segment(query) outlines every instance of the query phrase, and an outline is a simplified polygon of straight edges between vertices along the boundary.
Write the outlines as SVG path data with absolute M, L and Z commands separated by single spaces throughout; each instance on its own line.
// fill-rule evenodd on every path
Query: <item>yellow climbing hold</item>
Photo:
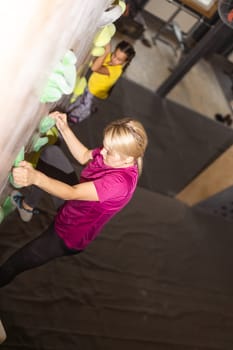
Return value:
M 122 12 L 123 13 L 124 13 L 126 9 L 126 5 L 125 2 L 120 0 L 119 3 L 120 8 L 121 6 Z
M 76 85 L 74 89 L 74 94 L 75 96 L 79 96 L 82 95 L 87 85 L 87 81 L 85 77 L 81 77 L 80 79 L 77 79 L 77 81 Z
M 96 57 L 100 57 L 101 56 L 105 53 L 105 49 L 103 47 L 99 47 L 95 46 L 92 50 L 91 52 L 92 56 Z
M 115 34 L 116 30 L 116 26 L 112 23 L 108 25 L 107 25 L 109 33 L 111 37 Z
M 96 36 L 94 40 L 94 45 L 98 47 L 102 47 L 106 45 L 110 42 L 111 38 L 111 36 L 107 24 L 106 26 L 101 29 L 101 30 Z

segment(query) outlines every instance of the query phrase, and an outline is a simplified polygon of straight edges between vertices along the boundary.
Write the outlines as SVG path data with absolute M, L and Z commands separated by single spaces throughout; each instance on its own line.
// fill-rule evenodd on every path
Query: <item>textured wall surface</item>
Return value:
M 22 146 L 26 146 L 36 128 L 41 117 L 48 112 L 48 106 L 42 105 L 39 101 L 41 92 L 53 68 L 68 49 L 73 49 L 77 57 L 77 68 L 84 62 L 92 46 L 92 41 L 100 25 L 100 19 L 104 12 L 112 2 L 111 0 L 90 0 L 86 1 L 80 0 L 20 0 L 11 0 L 0 3 L 0 14 L 1 18 L 0 29 L 1 54 L 0 59 L 0 90 L 1 94 L 0 103 L 0 144 L 1 160 L 0 183 L 0 197 L 6 187 L 8 174 L 15 159 Z

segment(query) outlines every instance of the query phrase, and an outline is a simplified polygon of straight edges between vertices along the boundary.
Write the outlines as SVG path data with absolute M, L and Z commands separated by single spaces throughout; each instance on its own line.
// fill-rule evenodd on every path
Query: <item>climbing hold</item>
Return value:
M 112 37 L 115 33 L 116 32 L 116 28 L 114 24 L 109 24 L 105 26 L 99 31 L 94 39 L 94 43 L 95 47 L 103 48 L 103 47 L 109 43 Z
M 4 219 L 4 212 L 2 207 L 0 207 L 0 222 L 1 224 Z
M 99 57 L 103 55 L 105 53 L 105 49 L 102 47 L 98 47 L 96 46 L 92 49 L 91 54 L 91 55 L 95 57 Z
M 18 166 L 20 162 L 24 160 L 24 146 L 23 146 L 17 156 L 14 162 L 14 166 L 16 167 Z
M 59 135 L 58 129 L 54 126 L 46 132 L 46 136 L 48 139 L 48 141 L 47 143 L 51 145 L 56 143 L 57 140 Z M 28 155 L 27 159 L 35 169 L 39 160 L 41 148 L 38 147 L 40 149 L 36 152 L 32 152 Z M 37 141 L 39 136 L 38 134 L 34 136 L 34 143 L 36 143 L 36 139 Z M 44 140 L 44 142 L 47 141 L 47 140 Z M 37 149 L 37 147 L 35 148 Z
M 120 8 L 121 6 L 122 12 L 123 13 L 124 13 L 126 9 L 126 6 L 125 1 L 120 0 L 119 3 Z
M 85 77 L 81 77 L 83 78 L 77 79 L 77 81 L 76 86 L 75 86 L 73 94 L 70 102 L 72 103 L 76 100 L 78 96 L 82 95 L 87 85 L 87 81 Z
M 48 137 L 48 142 L 51 146 L 51 144 L 55 144 L 59 136 L 59 134 L 58 130 L 56 126 L 53 127 L 46 132 L 46 136 Z
M 74 88 L 76 79 L 76 69 L 75 65 L 76 61 L 76 57 L 72 51 L 68 50 L 62 59 L 55 67 L 48 80 L 47 84 L 44 89 L 41 97 L 39 101 L 43 103 L 50 102 L 55 102 L 59 100 L 63 94 L 71 94 Z
M 55 102 L 59 100 L 61 98 L 62 94 L 60 90 L 50 82 L 48 82 L 47 86 L 46 86 L 40 99 L 41 104 L 42 103 L 51 102 Z
M 102 47 L 106 45 L 110 42 L 111 38 L 110 33 L 108 29 L 108 26 L 106 26 L 101 29 L 101 30 L 96 36 L 94 39 L 94 45 L 98 47 Z
M 42 147 L 48 143 L 48 137 L 46 136 L 44 137 L 35 138 L 35 140 L 33 142 L 33 151 L 38 152 Z
M 107 26 L 106 25 L 114 22 L 122 15 L 125 10 L 124 6 L 122 3 L 125 1 L 121 1 L 120 3 L 119 1 L 119 5 L 116 5 L 111 8 L 112 9 L 107 9 L 102 15 L 98 24 L 99 24 L 99 27 Z
M 47 132 L 48 131 L 53 127 L 54 127 L 56 123 L 55 119 L 50 116 L 46 116 L 42 118 L 39 125 L 39 130 L 41 134 L 42 132 L 42 134 Z
M 24 146 L 23 146 L 17 156 L 13 164 L 14 167 L 18 167 L 20 162 L 24 160 Z M 20 188 L 22 186 L 17 186 L 14 182 L 13 176 L 12 173 L 10 173 L 9 178 L 10 183 L 16 188 Z
M 11 201 L 11 197 L 9 196 L 8 195 L 0 208 L 0 224 L 4 219 L 4 218 L 12 212 L 13 212 L 16 207 L 14 203 Z
M 107 26 L 109 33 L 111 37 L 114 36 L 114 35 L 116 31 L 116 26 L 112 23 Z
M 69 50 L 65 53 L 65 54 L 62 60 L 62 62 L 63 64 L 72 65 L 76 64 L 77 60 L 77 59 L 73 51 Z

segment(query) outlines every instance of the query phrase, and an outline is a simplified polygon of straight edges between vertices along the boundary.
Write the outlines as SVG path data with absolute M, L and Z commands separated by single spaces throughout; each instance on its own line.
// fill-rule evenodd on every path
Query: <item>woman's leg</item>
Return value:
M 79 253 L 80 251 L 73 250 L 66 247 L 63 241 L 56 233 L 54 229 L 53 225 L 52 225 L 38 237 L 28 243 L 24 246 L 18 250 L 11 256 L 7 260 L 0 268 L 0 287 L 4 286 L 11 282 L 17 275 L 27 270 L 33 269 L 46 263 L 58 257 L 75 254 Z

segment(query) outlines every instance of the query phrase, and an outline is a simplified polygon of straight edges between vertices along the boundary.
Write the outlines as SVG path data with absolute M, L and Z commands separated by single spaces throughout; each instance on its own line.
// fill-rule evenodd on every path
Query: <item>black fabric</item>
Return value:
M 55 259 L 47 264 L 19 275 L 13 282 L 0 290 L 0 316 L 7 332 L 8 338 L 1 349 L 86 350 L 100 349 L 169 350 L 224 350 L 232 348 L 233 338 L 232 294 L 233 290 L 232 268 L 233 258 L 232 250 L 233 244 L 232 223 L 196 208 L 189 208 L 174 198 L 175 194 L 228 147 L 233 141 L 232 130 L 218 123 L 169 101 L 156 98 L 153 94 L 122 78 L 107 101 L 98 105 L 98 112 L 73 129 L 89 147 L 95 147 L 101 143 L 103 127 L 113 119 L 125 116 L 132 116 L 142 121 L 149 134 L 149 147 L 146 153 L 144 172 L 134 197 L 127 207 L 107 224 L 100 235 L 82 254 Z M 47 210 L 27 224 L 20 221 L 15 211 L 0 225 L 0 264 L 19 247 L 40 234 L 53 220 L 50 208 L 51 203 L 45 198 L 41 204 Z
M 74 185 L 78 183 L 78 179 L 74 169 L 71 163 L 64 153 L 61 148 L 56 145 L 48 145 L 41 153 L 41 155 L 37 165 L 37 169 L 42 171 L 47 175 L 56 179 L 64 182 L 70 185 Z
M 131 82 L 121 78 L 109 99 L 104 101 L 98 105 L 98 112 L 88 119 L 74 128 L 75 131 L 85 143 L 87 143 L 92 147 L 96 147 L 102 140 L 102 131 L 105 125 L 110 121 L 123 116 L 131 116 L 142 122 L 148 132 L 149 140 L 149 146 L 146 152 L 144 162 L 144 171 L 139 183 L 142 187 L 146 188 L 154 192 L 158 192 L 166 195 L 173 196 L 178 193 L 195 177 L 225 150 L 233 143 L 233 132 L 231 128 L 228 128 L 196 112 L 182 106 L 167 99 L 161 99 L 145 89 Z
M 130 17 L 126 17 L 122 16 L 116 21 L 116 27 L 119 32 L 123 34 L 128 36 L 133 39 L 140 39 L 144 31 L 144 26 L 140 23 L 139 23 L 134 19 Z
M 29 242 L 9 257 L 5 263 L 0 266 L 0 287 L 4 286 L 11 282 L 17 275 L 25 271 L 35 268 L 44 264 L 58 257 L 69 255 L 77 254 L 80 252 L 73 249 L 69 249 L 64 243 L 63 241 L 56 233 L 53 225 L 49 225 L 51 226 L 43 232 L 40 236 Z
M 148 0 L 126 0 L 125 3 L 128 4 L 129 4 L 130 8 L 129 15 L 133 17 L 140 11 L 142 11 L 144 7 L 148 2 Z

